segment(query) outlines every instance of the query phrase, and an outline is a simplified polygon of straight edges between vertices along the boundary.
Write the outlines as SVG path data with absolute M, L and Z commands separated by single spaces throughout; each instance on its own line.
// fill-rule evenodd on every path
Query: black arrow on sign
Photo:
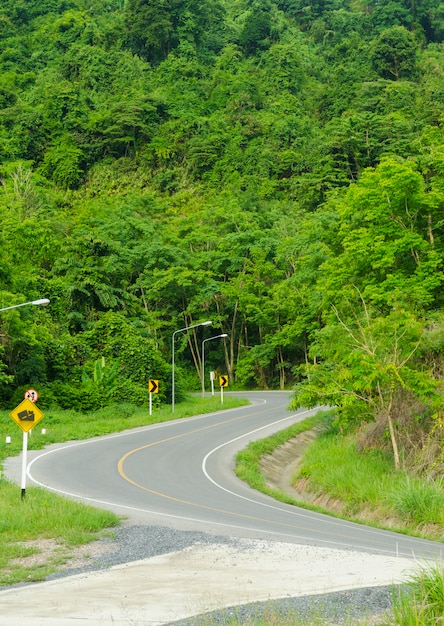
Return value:
M 158 388 L 158 386 L 157 381 L 153 380 L 150 380 L 149 383 L 149 393 L 156 393 Z
M 223 387 L 227 386 L 228 384 L 228 380 L 227 376 L 221 376 L 220 379 L 220 386 Z

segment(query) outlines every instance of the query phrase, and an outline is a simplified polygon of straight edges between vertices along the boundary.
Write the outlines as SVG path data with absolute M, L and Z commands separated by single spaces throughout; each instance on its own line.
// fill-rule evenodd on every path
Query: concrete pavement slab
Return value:
M 415 562 L 409 559 L 257 540 L 242 540 L 235 546 L 216 544 L 198 544 L 184 550 L 102 570 L 53 580 L 0 590 L 0 626 L 78 626 L 83 623 L 91 626 L 116 625 L 120 626 L 159 625 L 226 607 L 281 598 L 315 594 L 355 588 L 403 583 L 415 568 Z

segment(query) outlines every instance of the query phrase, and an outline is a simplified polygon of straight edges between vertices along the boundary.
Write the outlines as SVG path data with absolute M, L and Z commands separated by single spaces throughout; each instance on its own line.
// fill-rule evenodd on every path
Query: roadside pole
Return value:
M 28 439 L 28 432 L 24 430 L 23 435 L 22 460 L 21 488 L 21 499 L 24 500 L 26 492 L 26 479 L 27 461 Z
M 159 381 L 157 380 L 150 380 L 148 381 L 149 401 L 149 414 L 151 417 L 152 413 L 152 394 L 154 393 L 158 393 L 159 389 Z
M 21 499 L 24 500 L 26 492 L 27 450 L 28 452 L 28 434 L 35 425 L 42 419 L 44 415 L 34 402 L 38 399 L 38 393 L 34 390 L 27 390 L 25 393 L 25 399 L 10 413 L 10 417 L 13 419 L 23 432 L 22 464 L 21 487 Z
M 219 380 L 221 392 L 221 404 L 223 404 L 223 389 L 228 386 L 228 377 L 227 375 L 223 375 L 219 377 Z

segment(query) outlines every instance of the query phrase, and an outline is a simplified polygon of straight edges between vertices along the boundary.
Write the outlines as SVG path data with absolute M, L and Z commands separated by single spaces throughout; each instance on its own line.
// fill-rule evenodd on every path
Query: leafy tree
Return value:
M 246 384 L 281 388 L 303 378 L 300 365 L 310 361 L 310 346 L 320 347 L 323 334 L 352 341 L 345 330 L 367 325 L 373 335 L 393 346 L 394 310 L 401 311 L 397 328 L 426 324 L 432 311 L 442 309 L 443 207 L 442 54 L 439 0 L 375 2 L 365 1 L 252 0 L 237 2 L 193 0 L 29 0 L 4 0 L 0 9 L 0 225 L 0 286 L 9 299 L 46 295 L 52 303 L 28 333 L 22 333 L 25 314 L 8 318 L 0 370 L 16 382 L 35 377 L 49 398 L 65 397 L 79 408 L 97 406 L 102 401 L 95 385 L 81 398 L 82 371 L 91 376 L 95 362 L 120 363 L 113 399 L 146 399 L 146 376 L 167 380 L 172 331 L 193 321 L 208 319 L 229 337 L 214 350 L 215 361 L 233 378 Z M 200 365 L 201 330 L 178 339 L 178 366 L 186 373 Z M 408 366 L 415 371 L 434 360 L 433 376 L 439 377 L 440 350 L 426 352 L 420 344 Z M 367 320 L 340 308 L 353 290 L 359 290 L 371 315 Z M 367 404 L 369 416 L 389 406 L 392 369 L 381 369 L 379 379 L 385 405 Z M 395 381 L 394 403 L 419 385 L 398 368 L 404 387 Z M 331 355 L 326 347 L 329 363 L 340 373 L 348 355 Z M 330 315 L 334 304 L 340 317 Z
M 372 54 L 372 62 L 377 73 L 384 78 L 394 80 L 414 78 L 417 68 L 417 47 L 413 35 L 402 26 L 394 26 L 394 27 L 384 30 L 374 42 Z
M 399 468 L 401 464 L 401 455 L 394 416 L 397 403 L 402 401 L 403 392 L 409 391 L 433 409 L 438 400 L 438 382 L 429 371 L 424 371 L 415 367 L 414 356 L 419 347 L 424 326 L 411 315 L 400 309 L 395 309 L 387 317 L 371 311 L 363 299 L 360 310 L 356 306 L 356 298 L 352 298 L 341 310 L 334 307 L 335 316 L 318 334 L 310 349 L 312 363 L 305 366 L 306 380 L 297 386 L 293 407 L 324 405 L 337 407 L 337 422 L 343 427 L 355 426 L 373 419 L 382 421 L 390 437 L 395 467 Z
M 100 406 L 102 407 L 109 403 L 113 395 L 117 391 L 117 387 L 119 362 L 115 361 L 112 365 L 107 364 L 104 356 L 96 360 L 94 364 L 92 377 L 84 370 L 82 373 L 82 383 L 87 392 L 96 391 L 95 395 L 100 397 Z
M 158 118 L 156 107 L 149 97 L 139 94 L 127 93 L 124 99 L 120 96 L 111 98 L 94 112 L 91 113 L 89 121 L 89 132 L 95 140 L 97 155 L 101 156 L 110 155 L 118 158 L 136 150 L 140 143 L 148 141 L 153 131 L 153 127 Z
M 44 320 L 48 318 L 48 312 L 39 307 L 30 306 L 2 312 L 0 320 L 0 332 L 2 340 L 2 347 L 1 354 L 3 362 L 0 366 L 0 375 L 4 384 L 0 396 L 2 403 L 8 402 L 11 394 L 16 386 L 44 384 L 47 379 L 47 373 L 45 355 L 45 345 L 50 336 Z M 37 298 L 33 295 L 26 297 L 2 291 L 3 306 L 12 306 L 23 301 L 29 301 Z
M 246 19 L 242 30 L 240 34 L 239 43 L 245 50 L 247 54 L 254 54 L 259 50 L 267 49 L 270 45 L 271 41 L 270 40 L 272 29 L 272 24 L 269 11 L 256 9 L 249 14 Z
M 390 0 L 387 2 L 381 3 L 376 1 L 371 11 L 371 22 L 376 30 L 382 30 L 393 27 L 401 26 L 407 28 L 411 28 L 414 18 L 414 16 L 407 6 L 403 6 L 403 3 L 395 0 Z
M 125 259 L 121 257 L 119 243 L 85 228 L 80 228 L 75 233 L 75 238 L 66 243 L 64 250 L 65 255 L 58 258 L 54 268 L 54 276 L 63 276 L 70 302 L 69 307 L 70 314 L 74 328 L 84 328 L 88 320 L 95 316 L 95 311 L 103 311 L 121 308 L 130 303 L 132 299 L 125 289 L 123 270 Z
M 128 42 L 132 51 L 153 63 L 158 63 L 167 58 L 168 54 L 178 46 L 180 42 L 189 41 L 197 47 L 204 37 L 205 31 L 214 21 L 221 18 L 221 4 L 216 0 L 169 0 L 161 3 L 150 0 L 128 0 L 125 5 L 125 22 L 128 33 Z
M 391 307 L 395 302 L 402 302 L 409 308 L 421 310 L 434 302 L 443 279 L 441 256 L 441 239 L 433 235 L 435 224 L 440 231 L 440 219 L 435 207 L 435 193 L 427 191 L 420 173 L 409 163 L 403 163 L 387 158 L 374 170 L 370 169 L 363 173 L 358 183 L 346 191 L 346 202 L 331 200 L 338 208 L 341 221 L 339 235 L 343 252 L 328 260 L 322 268 L 323 277 L 320 282 L 325 293 L 333 297 L 340 289 L 355 285 L 361 290 L 366 301 L 376 302 L 381 306 Z
M 64 188 L 77 188 L 81 181 L 83 173 L 82 163 L 84 156 L 80 148 L 76 146 L 71 137 L 69 135 L 60 139 L 57 144 L 50 148 L 46 151 L 41 169 L 44 174 L 48 179 L 52 179 L 55 183 Z
M 282 10 L 299 19 L 303 25 L 305 25 L 322 16 L 326 12 L 339 9 L 344 5 L 344 3 L 339 0 L 279 0 L 278 5 Z

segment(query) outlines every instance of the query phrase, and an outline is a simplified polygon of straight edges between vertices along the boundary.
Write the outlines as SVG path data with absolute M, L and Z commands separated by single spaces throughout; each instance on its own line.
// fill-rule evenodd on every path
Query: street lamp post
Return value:
M 204 353 L 205 347 L 205 343 L 212 340 L 225 337 L 229 336 L 225 333 L 219 335 L 211 337 L 202 341 L 202 369 L 201 373 L 202 391 L 202 398 L 206 397 L 205 396 L 205 351 Z
M 22 463 L 21 490 L 21 499 L 23 500 L 25 496 L 26 486 L 27 453 L 28 443 L 28 431 L 23 431 L 23 440 Z M 10 306 L 2 308 L 0 308 L 0 312 L 6 311 L 28 305 L 43 306 L 49 305 L 50 299 L 44 298 Z
M 175 337 L 177 333 L 184 332 L 196 327 L 203 326 L 211 325 L 212 321 L 207 320 L 207 321 L 189 326 L 177 330 L 173 332 L 172 337 L 172 413 L 175 409 Z
M 51 300 L 45 298 L 43 299 L 34 300 L 32 301 L 23 303 L 10 306 L 3 308 L 0 309 L 0 312 L 28 305 L 42 306 L 46 306 L 50 301 Z

